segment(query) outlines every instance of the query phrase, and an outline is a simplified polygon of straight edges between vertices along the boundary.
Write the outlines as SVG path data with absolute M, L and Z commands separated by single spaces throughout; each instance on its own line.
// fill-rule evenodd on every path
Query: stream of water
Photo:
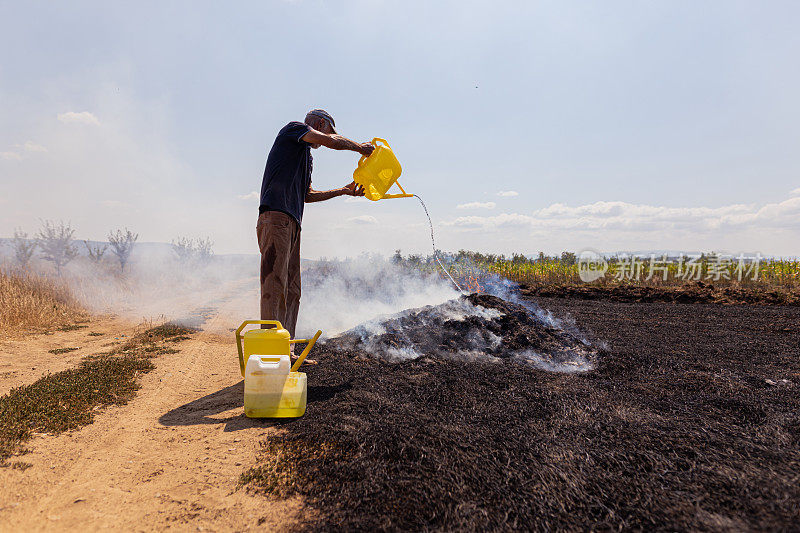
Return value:
M 434 230 L 433 224 L 426 206 L 424 202 L 421 197 L 416 194 L 412 195 L 418 199 L 422 206 L 428 219 L 430 227 L 432 247 L 433 247 L 433 256 L 436 261 L 442 270 L 447 276 L 459 292 L 464 293 L 464 292 L 458 284 L 453 278 L 445 267 L 439 259 L 437 249 L 435 245 Z

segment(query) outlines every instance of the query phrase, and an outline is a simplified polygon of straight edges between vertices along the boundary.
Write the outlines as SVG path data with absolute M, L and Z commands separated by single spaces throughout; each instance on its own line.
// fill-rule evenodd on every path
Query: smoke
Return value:
M 114 257 L 108 253 L 97 263 L 90 260 L 81 246 L 81 255 L 64 267 L 62 277 L 78 300 L 90 311 L 101 314 L 112 314 L 132 321 L 165 320 L 201 328 L 205 331 L 227 335 L 245 320 L 260 318 L 259 255 L 236 255 L 214 256 L 205 260 L 180 260 L 170 245 L 158 243 L 137 243 L 123 272 Z M 323 338 L 334 336 L 373 318 L 428 304 L 437 304 L 456 297 L 458 293 L 438 276 L 425 274 L 402 268 L 379 256 L 363 255 L 353 259 L 310 261 L 302 261 L 302 294 L 297 330 L 297 337 L 313 336 L 317 329 L 323 330 Z M 53 274 L 51 264 L 36 258 L 30 268 L 41 273 Z M 11 265 L 11 258 L 6 247 L 5 259 Z
M 578 327 L 573 317 L 569 315 L 561 318 L 554 317 L 550 311 L 542 308 L 530 301 L 523 299 L 517 283 L 492 273 L 483 275 L 480 280 L 483 292 L 499 297 L 505 300 L 522 306 L 535 316 L 543 323 L 553 328 L 563 330 L 569 333 L 585 345 L 589 346 L 593 344 Z M 601 343 L 597 346 L 606 350 L 605 344 Z
M 246 318 L 257 318 L 257 258 L 242 256 L 228 256 L 180 260 L 169 245 L 144 243 L 135 247 L 130 261 L 123 272 L 112 256 L 96 264 L 84 257 L 69 264 L 65 270 L 64 276 L 78 300 L 91 311 L 100 314 L 113 314 L 132 321 L 167 320 L 217 333 L 226 333 Z
M 594 368 L 594 364 L 583 355 L 577 353 L 571 354 L 571 357 L 558 360 L 547 354 L 540 354 L 530 350 L 524 350 L 515 355 L 515 360 L 526 364 L 530 364 L 539 369 L 551 372 L 570 373 L 578 373 L 590 371 Z
M 298 319 L 297 334 L 301 336 L 311 334 L 318 329 L 322 329 L 325 337 L 333 337 L 360 324 L 366 328 L 379 317 L 399 312 L 406 309 L 441 303 L 458 296 L 458 292 L 450 284 L 434 274 L 425 274 L 398 266 L 378 255 L 365 255 L 341 261 L 318 261 L 311 263 L 302 276 L 303 282 L 300 313 Z

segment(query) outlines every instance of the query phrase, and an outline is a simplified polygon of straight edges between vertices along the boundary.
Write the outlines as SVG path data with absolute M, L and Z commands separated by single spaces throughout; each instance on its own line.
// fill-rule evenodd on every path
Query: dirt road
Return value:
M 33 465 L 25 470 L 0 468 L 0 531 L 28 531 L 73 529 L 94 530 L 113 528 L 128 531 L 143 531 L 168 529 L 187 530 L 239 531 L 258 527 L 279 531 L 292 524 L 302 505 L 298 499 L 277 503 L 237 490 L 238 475 L 253 461 L 260 437 L 274 430 L 272 423 L 242 417 L 242 385 L 232 334 L 216 333 L 229 330 L 225 312 L 239 302 L 222 302 L 218 309 L 204 309 L 203 331 L 176 346 L 181 352 L 154 359 L 157 369 L 141 378 L 142 389 L 128 405 L 103 409 L 92 424 L 76 431 L 56 436 L 39 435 L 28 444 L 32 452 L 17 459 Z M 90 331 L 116 336 L 133 333 L 133 325 L 106 319 L 83 329 L 82 338 Z M 4 350 L 17 349 L 22 357 L 26 344 L 4 345 Z M 59 339 L 54 337 L 40 342 L 53 343 Z M 77 338 L 67 341 L 78 346 Z
M 0 338 L 0 396 L 8 393 L 11 388 L 32 383 L 47 373 L 55 373 L 76 366 L 83 357 L 109 350 L 114 346 L 125 342 L 132 331 L 137 329 L 136 323 L 108 315 L 94 318 L 90 323 L 75 324 L 75 329 L 67 331 L 54 330 L 46 334 L 32 335 L 28 334 Z M 52 353 L 51 350 L 66 350 L 62 353 Z

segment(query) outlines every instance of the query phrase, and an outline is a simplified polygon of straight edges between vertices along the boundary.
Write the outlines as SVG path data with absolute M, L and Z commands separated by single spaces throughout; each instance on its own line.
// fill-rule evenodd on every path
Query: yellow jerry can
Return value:
M 316 333 L 312 339 L 290 339 L 290 334 L 279 321 L 269 320 L 247 320 L 235 331 L 241 372 L 244 379 L 244 404 L 245 416 L 253 418 L 277 418 L 300 417 L 305 413 L 307 400 L 307 384 L 306 373 L 296 371 L 302 363 L 321 334 L 321 330 Z M 290 347 L 291 343 L 307 343 L 306 347 L 292 367 L 290 361 Z M 249 324 L 261 324 L 273 326 L 267 329 L 253 329 L 241 334 L 242 330 Z
M 371 142 L 376 148 L 370 156 L 362 156 L 352 177 L 356 183 L 364 187 L 365 197 L 373 201 L 386 198 L 404 198 L 414 196 L 407 193 L 397 181 L 402 171 L 400 164 L 386 140 L 375 137 Z M 395 182 L 403 194 L 386 194 Z

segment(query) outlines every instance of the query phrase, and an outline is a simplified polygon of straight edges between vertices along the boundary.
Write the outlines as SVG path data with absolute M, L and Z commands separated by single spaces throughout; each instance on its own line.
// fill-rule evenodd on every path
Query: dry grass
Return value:
M 28 330 L 47 329 L 74 323 L 86 316 L 86 312 L 77 302 L 71 294 L 67 286 L 55 279 L 33 273 L 6 271 L 0 270 L 0 334 L 10 334 Z
M 78 350 L 80 348 L 72 347 L 67 347 L 65 348 L 58 348 L 50 350 L 48 352 L 55 355 L 58 355 Z

